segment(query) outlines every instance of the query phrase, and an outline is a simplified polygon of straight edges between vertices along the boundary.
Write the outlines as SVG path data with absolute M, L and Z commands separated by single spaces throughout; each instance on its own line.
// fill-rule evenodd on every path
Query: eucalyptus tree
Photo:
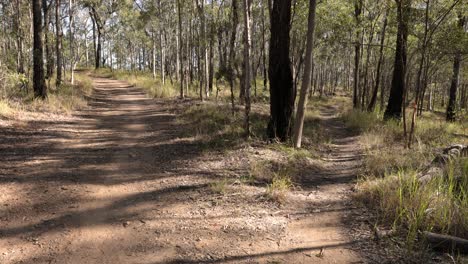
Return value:
M 455 121 L 456 117 L 456 102 L 457 92 L 459 84 L 459 79 L 462 57 L 462 49 L 460 46 L 455 52 L 453 60 L 453 74 L 451 80 L 450 88 L 449 93 L 449 98 L 447 107 L 446 116 L 447 121 L 451 121 L 451 122 Z M 466 18 L 465 14 L 460 13 L 458 16 L 457 31 L 462 32 L 465 30 Z
M 55 0 L 55 31 L 56 29 L 55 36 L 56 36 L 55 43 L 56 66 L 56 87 L 60 86 L 62 82 L 62 34 L 63 36 L 62 28 L 61 7 L 61 1 L 59 0 Z
M 43 51 L 42 30 L 43 26 L 42 23 L 42 19 L 41 0 L 33 0 L 32 4 L 33 24 L 33 33 L 34 37 L 33 48 L 33 69 L 34 67 L 33 75 L 33 79 L 34 95 L 43 99 L 47 97 L 47 88 L 45 84 L 44 65 Z
M 267 133 L 270 139 L 278 138 L 281 142 L 289 139 L 291 131 L 292 119 L 295 97 L 289 51 L 290 45 L 291 5 L 291 0 L 274 0 L 272 5 L 270 29 L 271 33 L 269 59 L 270 106 L 270 119 L 268 124 Z
M 95 55 L 95 67 L 96 69 L 101 67 L 102 52 L 103 40 L 106 28 L 106 24 L 111 17 L 113 16 L 120 6 L 127 4 L 127 0 L 122 1 L 106 0 L 82 0 L 84 7 L 89 9 L 90 16 L 91 16 L 96 27 L 96 39 L 94 40 L 96 44 Z
M 297 108 L 294 131 L 294 147 L 299 148 L 301 147 L 302 135 L 304 122 L 305 112 L 309 90 L 311 85 L 312 72 L 313 62 L 313 52 L 314 38 L 315 22 L 316 4 L 316 0 L 310 0 L 309 5 L 308 25 L 306 45 L 307 45 L 306 51 L 304 71 L 304 75 L 302 81 L 300 96 Z
M 397 7 L 397 22 L 398 26 L 396 42 L 396 47 L 394 63 L 394 67 L 390 95 L 385 113 L 384 114 L 385 119 L 395 119 L 400 120 L 402 115 L 402 111 L 405 87 L 405 78 L 407 70 L 407 49 L 408 29 L 408 25 L 410 17 L 411 0 L 395 0 Z
M 244 18 L 244 66 L 243 64 L 244 70 L 244 78 L 243 83 L 244 81 L 245 95 L 245 129 L 246 137 L 249 137 L 251 132 L 250 129 L 250 122 L 251 100 L 251 71 L 252 67 L 251 62 L 251 11 L 252 13 L 251 4 L 251 0 L 243 0 Z

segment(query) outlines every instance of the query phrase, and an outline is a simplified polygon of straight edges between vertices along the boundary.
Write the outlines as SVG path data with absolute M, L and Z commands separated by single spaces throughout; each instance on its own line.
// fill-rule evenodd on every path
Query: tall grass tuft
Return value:
M 418 180 L 417 171 L 402 169 L 383 178 L 368 179 L 359 183 L 359 190 L 358 199 L 376 208 L 381 214 L 380 220 L 398 229 L 404 230 L 407 235 L 407 245 L 412 248 L 420 231 L 429 231 L 463 237 L 468 237 L 468 158 L 451 161 L 445 168 L 443 173 L 433 178 L 427 184 L 421 184 Z
M 464 237 L 468 237 L 468 164 L 467 157 L 452 161 L 443 168 L 442 172 L 427 183 L 422 184 L 417 180 L 421 172 L 434 159 L 435 148 L 442 148 L 455 143 L 464 143 L 467 129 L 466 122 L 446 123 L 442 116 L 434 114 L 425 115 L 417 120 L 415 134 L 415 142 L 412 149 L 406 148 L 403 126 L 400 122 L 390 121 L 385 122 L 379 114 L 352 110 L 342 116 L 348 126 L 361 132 L 361 143 L 365 151 L 361 173 L 361 178 L 358 184 L 357 199 L 375 208 L 379 213 L 380 221 L 406 234 L 407 246 L 412 249 L 416 244 L 419 231 L 430 231 Z

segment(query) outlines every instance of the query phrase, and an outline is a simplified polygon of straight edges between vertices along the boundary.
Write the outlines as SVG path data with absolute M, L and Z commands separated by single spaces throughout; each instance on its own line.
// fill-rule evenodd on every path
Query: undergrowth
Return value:
M 234 146 L 239 145 L 245 142 L 244 117 L 243 112 L 235 110 L 234 115 L 229 105 L 223 104 L 216 104 L 212 102 L 205 102 L 197 105 L 193 105 L 185 109 L 181 114 L 178 121 L 187 124 L 190 128 L 187 132 L 187 136 L 191 136 L 200 141 L 207 150 L 213 149 L 216 150 L 227 150 Z M 263 138 L 266 126 L 267 117 L 261 113 L 252 112 L 250 120 L 251 122 L 251 139 Z
M 413 147 L 409 149 L 405 147 L 406 139 L 403 132 L 403 124 L 392 121 L 384 122 L 380 114 L 355 111 L 350 111 L 342 116 L 348 126 L 361 132 L 361 142 L 365 151 L 360 180 L 358 186 L 357 199 L 374 208 L 379 213 L 379 221 L 403 232 L 406 236 L 407 246 L 412 249 L 419 240 L 418 234 L 423 231 L 430 231 L 464 237 L 468 236 L 468 159 L 464 158 L 453 160 L 443 168 L 440 173 L 424 184 L 418 180 L 422 172 L 433 159 L 436 150 L 453 144 L 466 142 L 466 122 L 448 123 L 441 117 L 433 115 L 429 117 L 425 116 L 417 120 Z
M 418 172 L 414 170 L 408 170 L 402 169 L 397 172 L 389 174 L 382 178 L 366 179 L 359 184 L 359 190 L 358 199 L 375 208 L 380 213 L 379 221 L 406 232 L 407 245 L 411 248 L 417 240 L 419 231 L 429 231 L 463 237 L 468 237 L 468 159 L 464 158 L 447 164 L 442 176 L 435 177 L 425 184 L 418 181 Z
M 87 106 L 87 102 L 85 97 L 90 95 L 93 88 L 92 81 L 86 73 L 75 74 L 75 83 L 73 86 L 68 82 L 64 81 L 60 87 L 55 87 L 55 75 L 45 82 L 48 87 L 48 94 L 46 99 L 40 99 L 34 98 L 33 92 L 29 81 L 24 75 L 15 73 L 7 74 L 6 81 L 2 87 L 0 102 L 0 116 L 7 118 L 13 118 L 19 115 L 22 111 L 35 112 L 55 113 L 60 114 L 69 114 L 74 110 L 81 109 Z

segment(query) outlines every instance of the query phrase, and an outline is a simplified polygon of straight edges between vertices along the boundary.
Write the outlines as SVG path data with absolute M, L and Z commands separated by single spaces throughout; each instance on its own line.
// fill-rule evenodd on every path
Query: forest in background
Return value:
M 464 238 L 468 235 L 468 168 L 467 153 L 468 75 L 466 55 L 468 51 L 468 3 L 461 0 L 398 0 L 392 1 L 352 0 L 309 0 L 134 0 L 64 0 L 0 1 L 0 116 L 12 118 L 20 111 L 69 112 L 86 107 L 86 98 L 92 94 L 93 84 L 90 76 L 102 76 L 126 81 L 143 89 L 153 98 L 189 98 L 206 103 L 191 106 L 183 110 L 180 119 L 194 127 L 193 132 L 205 142 L 204 147 L 230 148 L 249 137 L 251 141 L 271 142 L 286 152 L 302 156 L 301 147 L 313 153 L 328 140 L 326 133 L 320 128 L 319 107 L 337 107 L 341 119 L 351 129 L 360 133 L 365 155 L 357 186 L 356 199 L 376 210 L 378 220 L 402 232 L 407 244 L 412 246 L 421 232 L 428 231 Z M 277 177 L 269 184 L 281 192 L 292 188 L 289 178 Z M 441 156 L 436 151 L 444 149 L 444 162 L 433 162 Z

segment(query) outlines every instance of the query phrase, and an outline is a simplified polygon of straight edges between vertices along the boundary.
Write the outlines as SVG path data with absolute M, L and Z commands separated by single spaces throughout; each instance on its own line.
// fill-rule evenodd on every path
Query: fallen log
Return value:
M 468 146 L 459 144 L 455 144 L 443 149 L 439 154 L 438 153 L 429 165 L 427 165 L 425 169 L 418 173 L 418 179 L 419 183 L 424 184 L 428 183 L 432 179 L 436 177 L 444 176 L 444 166 L 451 160 L 456 159 L 462 157 L 468 157 Z
M 464 254 L 468 254 L 468 240 L 463 238 L 453 236 L 438 234 L 430 232 L 425 231 L 423 234 L 426 240 L 431 247 L 436 250 L 447 251 L 459 253 Z

